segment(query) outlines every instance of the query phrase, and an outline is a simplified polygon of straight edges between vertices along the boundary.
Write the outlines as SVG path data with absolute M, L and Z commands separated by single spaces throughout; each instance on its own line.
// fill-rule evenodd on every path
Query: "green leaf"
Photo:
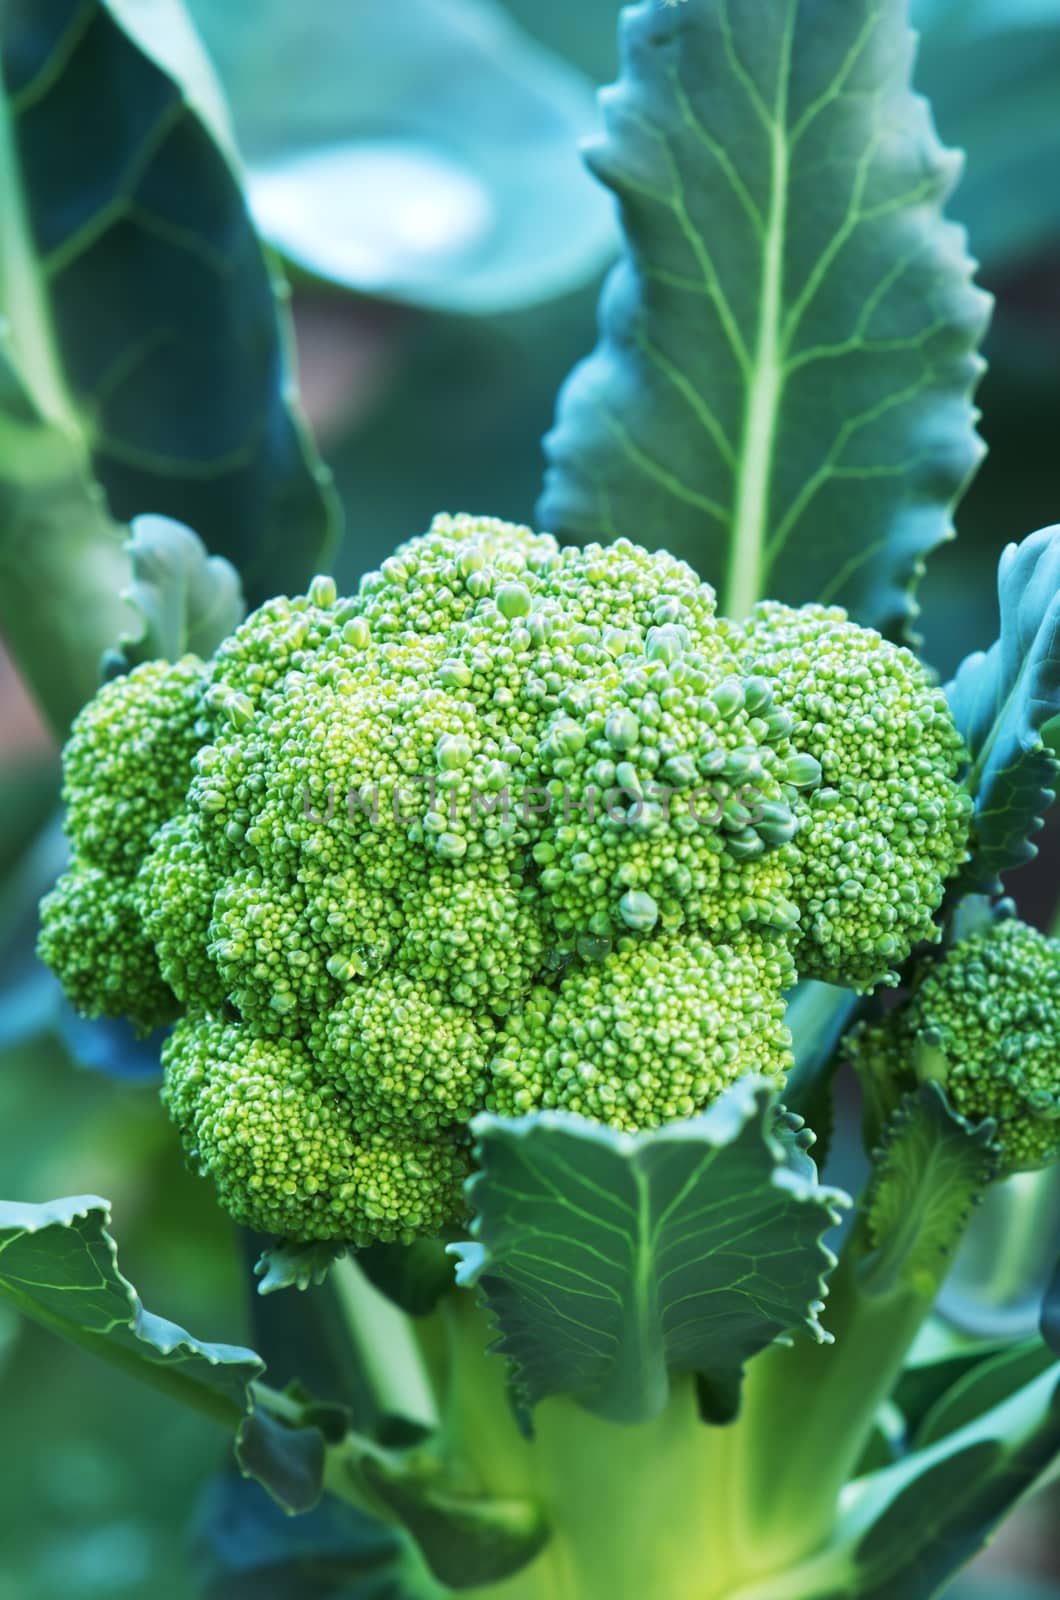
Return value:
M 1041 1335 L 1054 1353 L 1060 1356 L 1060 1261 L 1058 1263 L 1043 1300 L 1040 1325 Z
M 906 1287 L 930 1299 L 936 1292 L 975 1205 L 999 1170 L 999 1153 L 994 1142 L 995 1124 L 988 1119 L 976 1126 L 952 1110 L 940 1085 L 930 1081 L 902 1099 L 884 1128 L 861 1211 L 869 1249 L 859 1269 L 863 1286 L 876 1294 Z
M 1054 1364 L 1055 1356 L 1040 1338 L 1019 1342 L 981 1361 L 970 1371 L 961 1375 L 930 1409 L 919 1424 L 914 1441 L 916 1448 L 924 1448 L 960 1429 L 1007 1398 Z
M 1056 0 L 913 0 L 911 17 L 920 34 L 916 82 L 929 99 L 943 138 L 966 152 L 966 165 L 953 210 L 966 225 L 977 256 L 991 275 L 1020 264 L 1055 240 L 1060 232 L 1060 200 L 1053 179 L 1060 156 L 1060 127 L 1056 115 L 1057 82 L 1060 77 L 1060 3 Z
M 288 1426 L 257 1406 L 243 1420 L 236 1435 L 235 1456 L 244 1476 L 256 1480 L 285 1511 L 294 1514 L 310 1511 L 319 1503 L 323 1494 L 326 1444 L 323 1433 L 315 1426 Z
M 537 1504 L 523 1498 L 492 1498 L 468 1493 L 447 1483 L 444 1462 L 432 1453 L 430 1446 L 395 1449 L 350 1432 L 328 1468 L 328 1484 L 370 1514 L 399 1522 L 410 1533 L 434 1577 L 455 1590 L 470 1589 L 501 1581 L 532 1561 L 548 1541 L 549 1529 Z
M 577 145 L 598 126 L 591 81 L 528 37 L 493 0 L 406 0 L 397 8 L 359 6 L 344 0 L 316 0 L 311 27 L 329 40 L 326 50 L 307 37 L 307 17 L 285 0 L 261 0 L 250 10 L 221 0 L 188 0 L 190 10 L 223 80 L 247 168 L 249 200 L 262 233 L 298 267 L 355 291 L 435 309 L 480 314 L 516 309 L 565 292 L 594 275 L 614 253 L 616 234 L 611 204 L 582 168 Z
M 1049 1467 L 1060 1450 L 1060 1406 L 1057 1389 L 1058 1369 L 1054 1367 L 961 1431 L 940 1442 L 933 1451 L 918 1452 L 898 1467 L 880 1475 L 875 1494 L 890 1491 L 888 1505 L 855 1547 L 856 1583 L 846 1592 L 860 1600 L 926 1600 L 988 1542 L 990 1533 Z
M 1028 838 L 1041 827 L 1043 813 L 1053 801 L 1059 764 L 1042 739 L 1042 728 L 1060 712 L 1060 526 L 1040 530 L 1002 552 L 998 570 L 1000 635 L 988 651 L 967 656 L 945 693 L 973 760 L 965 785 L 975 802 L 973 855 L 958 886 L 965 889 L 998 890 L 1002 873 L 1035 857 L 1038 848 Z
M 259 1278 L 258 1295 L 266 1295 L 284 1288 L 295 1287 L 302 1291 L 323 1284 L 333 1263 L 345 1253 L 345 1247 L 332 1241 L 303 1244 L 281 1241 L 265 1249 L 254 1266 L 254 1273 Z
M 822 1341 L 828 1338 L 818 1320 L 833 1255 L 820 1242 L 847 1196 L 820 1185 L 795 1133 L 777 1116 L 774 1092 L 764 1081 L 748 1077 L 697 1118 L 631 1137 L 573 1115 L 547 1112 L 511 1119 L 482 1115 L 473 1123 L 482 1171 L 470 1180 L 473 1244 L 452 1247 L 463 1255 L 460 1282 L 477 1281 L 501 1334 L 495 1348 L 511 1360 L 517 1392 L 528 1407 L 549 1395 L 569 1394 L 599 1416 L 620 1421 L 648 1420 L 666 1406 L 670 1371 L 700 1374 L 716 1417 L 734 1414 L 743 1363 L 780 1335 L 801 1326 Z
M 132 565 L 133 581 L 124 596 L 142 620 L 139 632 L 123 636 L 119 653 L 126 667 L 154 659 L 176 661 L 189 652 L 208 660 L 222 640 L 234 631 L 247 613 L 238 573 L 224 557 L 210 556 L 199 537 L 184 525 L 164 516 L 146 515 L 134 519 L 128 549 Z
M 914 1434 L 928 1413 L 954 1384 L 970 1375 L 979 1364 L 1011 1349 L 1010 1339 L 974 1339 L 957 1331 L 935 1314 L 927 1321 L 909 1356 L 894 1392 L 894 1402 L 904 1418 L 909 1435 Z
M 293 399 L 281 283 L 272 273 L 250 221 L 235 172 L 184 87 L 142 49 L 105 0 L 8 0 L 0 22 L 0 309 L 11 321 L 14 364 L 43 416 L 75 437 L 119 521 L 149 510 L 176 517 L 197 529 L 211 548 L 237 563 L 253 602 L 282 590 L 294 593 L 325 563 L 332 547 L 336 516 L 333 496 Z
M 986 1545 L 998 1523 L 1053 1470 L 1060 1453 L 1060 1367 L 1055 1365 L 958 1431 L 880 1471 L 847 1490 L 841 1518 L 829 1547 L 820 1555 L 787 1569 L 781 1577 L 737 1588 L 730 1600 L 884 1600 L 934 1600 L 948 1580 Z
M 109 1232 L 110 1211 L 107 1202 L 94 1196 L 79 1196 L 37 1205 L 0 1202 L 0 1297 L 39 1324 L 234 1429 L 249 1407 L 248 1387 L 264 1370 L 260 1357 L 246 1348 L 201 1342 L 181 1328 L 143 1309 L 134 1288 L 118 1271 L 116 1246 Z
M 131 580 L 131 565 L 125 546 L 127 529 L 113 521 L 76 443 L 61 426 L 46 421 L 16 377 L 9 359 L 9 346 L 0 323 L 0 630 L 22 674 L 58 737 L 64 739 L 75 714 L 98 688 L 100 658 L 128 627 L 132 614 L 121 596 Z
M 329 1496 L 313 1512 L 288 1517 L 253 1484 L 233 1477 L 210 1486 L 196 1530 L 200 1565 L 205 1568 L 205 1600 L 442 1600 L 443 1592 L 422 1572 L 409 1544 L 398 1532 Z
M 766 593 L 790 603 L 842 602 L 863 622 L 891 628 L 913 615 L 911 587 L 926 554 L 949 535 L 951 507 L 980 455 L 970 394 L 982 366 L 975 354 L 990 303 L 973 285 L 962 232 L 940 214 L 960 163 L 937 143 L 927 106 L 909 90 L 913 49 L 904 0 L 857 0 L 823 6 L 776 0 L 753 6 L 714 0 L 665 8 L 647 0 L 624 11 L 622 80 L 605 97 L 607 136 L 589 150 L 590 166 L 619 199 L 628 251 L 604 287 L 599 347 L 568 380 L 546 448 L 551 465 L 538 515 L 540 524 L 579 541 L 627 535 L 683 555 L 719 589 L 725 614 L 742 617 Z

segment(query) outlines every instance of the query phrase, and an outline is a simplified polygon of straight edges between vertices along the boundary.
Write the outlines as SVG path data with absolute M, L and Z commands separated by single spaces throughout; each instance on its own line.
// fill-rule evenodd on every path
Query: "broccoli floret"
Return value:
M 292 1238 L 396 1238 L 437 1229 L 461 1216 L 470 1119 L 487 1105 L 503 1113 L 556 1105 L 632 1130 L 698 1112 L 744 1071 L 781 1080 L 791 1060 L 782 996 L 799 971 L 867 987 L 928 936 L 945 877 L 964 859 L 968 808 L 956 780 L 962 750 L 945 705 L 913 658 L 833 611 L 764 606 L 740 626 L 716 617 L 714 591 L 682 562 L 628 542 L 561 550 L 549 536 L 487 518 L 441 516 L 345 598 L 323 577 L 303 597 L 272 599 L 246 620 L 207 663 L 155 664 L 104 690 L 79 721 L 66 763 L 75 873 L 46 904 L 42 950 L 83 1010 L 131 1014 L 142 1025 L 187 1010 L 167 1054 L 166 1101 L 200 1167 L 211 1174 L 233 1216 Z
M 443 990 L 419 982 L 400 972 L 385 972 L 370 981 L 350 985 L 341 1004 L 332 1011 L 326 1025 L 324 1058 L 332 1072 L 342 1076 L 358 1128 L 381 1132 L 407 1124 L 430 1132 L 468 1121 L 481 1106 L 486 1083 L 486 1068 L 491 1032 L 487 1018 L 477 1022 L 474 1012 L 449 1002 Z
M 63 754 L 63 797 L 66 807 L 65 828 L 77 857 L 93 865 L 129 876 L 138 870 L 156 830 L 182 807 L 191 774 L 191 762 L 202 741 L 197 729 L 203 686 L 203 663 L 190 655 L 175 664 L 149 661 L 104 686 L 76 719 Z
M 99 867 L 77 864 L 69 869 L 41 904 L 41 932 L 37 954 L 57 974 L 71 1003 L 84 1017 L 126 1016 L 141 1035 L 174 1020 L 180 1012 L 176 997 L 163 979 L 155 949 L 144 932 L 127 881 Z
M 462 1213 L 461 1185 L 469 1170 L 467 1151 L 457 1139 L 419 1137 L 412 1128 L 388 1128 L 385 1136 L 360 1138 L 346 1094 L 320 1072 L 314 1057 L 296 1039 L 260 1039 L 246 1027 L 205 1017 L 181 1021 L 163 1049 L 164 1099 L 196 1167 L 215 1181 L 222 1204 L 237 1222 L 296 1241 L 338 1240 L 364 1244 L 374 1239 L 405 1240 L 433 1231 Z
M 71 867 L 42 905 L 39 955 L 60 978 L 71 1002 L 84 1016 L 126 1015 L 141 1034 L 172 1020 L 180 1012 L 176 997 L 162 975 L 153 939 L 143 928 L 135 886 L 137 874 L 158 830 L 183 807 L 194 755 L 201 741 L 203 663 L 191 655 L 176 663 L 149 662 L 105 685 L 77 717 L 63 755 L 65 827 L 71 846 Z
M 744 628 L 743 666 L 772 684 L 777 703 L 792 718 L 792 742 L 820 762 L 821 784 L 804 799 L 792 862 L 792 896 L 803 909 L 796 957 L 801 975 L 864 990 L 896 981 L 895 970 L 917 943 L 939 937 L 932 916 L 941 903 L 946 881 L 966 859 L 973 803 L 956 781 L 965 754 L 945 698 L 912 653 L 849 621 L 842 609 L 808 606 L 798 609 L 767 602 L 757 607 Z
M 899 1090 L 928 1080 L 942 1084 L 955 1110 L 974 1121 L 993 1118 L 1006 1167 L 1011 1172 L 1039 1169 L 1060 1159 L 1060 943 L 1017 919 L 1004 920 L 957 942 L 924 976 L 905 1005 L 874 1026 L 861 1029 L 851 1041 L 851 1054 L 859 1070 Z
M 535 988 L 524 1008 L 508 1021 L 500 1048 L 491 1063 L 490 1108 L 506 1116 L 545 1107 L 577 1112 L 630 1132 L 698 1113 L 739 1077 L 752 1071 L 781 1082 L 791 1065 L 791 1036 L 784 1022 L 782 991 L 794 982 L 794 968 L 784 940 L 746 933 L 728 943 L 712 944 L 697 936 L 665 935 L 650 941 L 624 940 L 603 963 L 572 968 L 555 989 Z
M 210 927 L 215 899 L 219 892 L 218 878 L 206 856 L 198 814 L 185 810 L 164 824 L 154 836 L 152 846 L 133 885 L 133 900 L 145 934 L 154 946 L 163 979 L 180 1001 L 200 1009 L 220 1008 L 225 998 L 224 981 L 209 953 Z

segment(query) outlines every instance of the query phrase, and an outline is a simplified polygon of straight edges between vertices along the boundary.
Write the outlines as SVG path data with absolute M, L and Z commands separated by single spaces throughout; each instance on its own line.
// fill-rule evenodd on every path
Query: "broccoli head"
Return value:
M 957 942 L 925 972 L 907 1003 L 878 1024 L 856 1032 L 849 1044 L 856 1067 L 889 1094 L 930 1080 L 941 1084 L 955 1110 L 971 1120 L 994 1119 L 1005 1168 L 1010 1172 L 1034 1170 L 1060 1160 L 1060 942 L 1014 918 L 1000 921 Z
M 969 809 L 958 784 L 961 746 L 942 700 L 912 656 L 832 610 L 762 607 L 742 625 L 716 617 L 714 591 L 683 562 L 628 542 L 561 550 L 552 538 L 488 518 L 440 516 L 344 598 L 322 577 L 302 596 L 267 601 L 203 663 L 154 664 L 106 687 L 81 717 L 67 753 L 66 784 L 74 867 L 46 905 L 41 948 L 82 1010 L 129 1014 L 142 1024 L 183 1013 L 165 1052 L 166 1103 L 193 1157 L 240 1221 L 296 1239 L 406 1239 L 459 1219 L 473 1114 L 558 1106 L 632 1131 L 694 1114 L 749 1070 L 781 1082 L 791 1059 L 782 998 L 801 972 L 865 988 L 885 979 L 933 929 L 945 881 L 966 858 Z

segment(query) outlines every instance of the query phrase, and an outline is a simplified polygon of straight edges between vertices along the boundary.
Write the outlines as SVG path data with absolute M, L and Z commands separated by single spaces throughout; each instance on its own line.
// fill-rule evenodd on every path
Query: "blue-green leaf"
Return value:
M 290 1513 L 305 1513 L 318 1505 L 323 1495 L 326 1445 L 323 1433 L 315 1426 L 288 1426 L 259 1407 L 250 1411 L 238 1429 L 235 1445 L 236 1459 L 243 1474 L 261 1484 L 277 1504 Z
M 665 7 L 648 0 L 624 11 L 622 80 L 605 97 L 606 137 L 589 151 L 590 166 L 619 199 L 627 249 L 603 291 L 600 345 L 567 381 L 546 446 L 551 465 L 538 515 L 540 524 L 579 541 L 623 534 L 683 555 L 718 588 L 726 614 L 741 616 L 766 592 L 787 602 L 840 601 L 865 623 L 891 628 L 914 613 L 910 589 L 926 554 L 949 535 L 951 507 L 980 455 L 970 395 L 982 365 L 974 353 L 987 319 L 989 299 L 974 288 L 962 230 L 941 217 L 960 162 L 936 140 L 928 108 L 909 88 L 914 49 L 905 0 L 767 0 L 755 6 L 715 0 Z
M 231 1476 L 211 1486 L 196 1526 L 196 1544 L 205 1572 L 204 1600 L 351 1600 L 442 1600 L 443 1591 L 421 1571 L 406 1541 L 394 1530 L 329 1496 L 313 1511 L 290 1518 L 254 1484 Z
M 1040 1327 L 1042 1337 L 1056 1354 L 1060 1357 L 1060 1262 L 1058 1262 L 1042 1304 Z
M 1059 764 L 1043 741 L 1042 728 L 1060 712 L 1060 526 L 1038 531 L 1002 553 L 998 573 L 1000 635 L 990 650 L 969 655 L 945 690 L 958 727 L 971 753 L 971 768 L 965 784 L 975 803 L 973 855 L 961 881 L 961 888 L 995 891 L 1003 873 L 1035 857 L 1038 848 L 1029 841 L 1053 799 Z
M 475 1214 L 472 1245 L 452 1247 L 463 1255 L 461 1282 L 477 1281 L 501 1334 L 495 1349 L 510 1358 L 517 1390 L 527 1407 L 554 1393 L 570 1395 L 600 1416 L 629 1422 L 658 1415 L 668 1399 L 670 1371 L 700 1374 L 713 1415 L 732 1415 L 744 1362 L 780 1335 L 801 1326 L 822 1341 L 827 1337 L 818 1319 L 833 1257 L 820 1241 L 847 1196 L 821 1185 L 796 1133 L 777 1115 L 774 1092 L 759 1079 L 740 1082 L 701 1116 L 636 1136 L 622 1134 L 571 1114 L 545 1112 L 512 1119 L 481 1115 L 474 1123 L 482 1171 L 470 1180 L 469 1191 Z
M 295 1287 L 302 1291 L 322 1285 L 335 1261 L 346 1252 L 340 1243 L 328 1241 L 297 1243 L 281 1241 L 267 1247 L 256 1262 L 254 1271 L 258 1281 L 258 1295 L 267 1295 L 284 1288 Z
M 1053 1470 L 1060 1455 L 1060 1368 L 1055 1364 L 1019 1390 L 946 1437 L 863 1480 L 845 1495 L 842 1515 L 832 1540 L 823 1553 L 785 1571 L 781 1577 L 735 1589 L 731 1600 L 791 1600 L 792 1595 L 820 1600 L 934 1600 L 948 1580 L 982 1549 L 1002 1519 Z
M 915 1453 L 905 1462 L 880 1474 L 869 1492 L 873 1499 L 887 1495 L 887 1502 L 853 1552 L 856 1581 L 846 1593 L 860 1600 L 931 1600 L 941 1585 L 985 1545 L 992 1530 L 1050 1466 L 1060 1451 L 1060 1398 L 1056 1389 L 1060 1370 L 1055 1365 L 1012 1396 L 926 1451 Z
M 567 291 L 594 275 L 615 252 L 616 232 L 611 204 L 584 171 L 577 145 L 598 126 L 591 81 L 523 33 L 495 0 L 407 0 L 393 8 L 317 0 L 310 13 L 283 0 L 259 0 L 251 9 L 220 0 L 187 0 L 227 91 L 239 144 L 247 164 L 249 199 L 261 231 L 297 266 L 343 287 L 431 308 L 478 314 L 516 309 Z
M 300 588 L 329 558 L 336 526 L 335 502 L 294 401 L 281 289 L 251 224 L 235 171 L 182 84 L 145 52 L 106 0 L 9 0 L 0 13 L 0 312 L 11 320 L 13 360 L 39 411 L 78 440 L 119 521 L 150 510 L 181 519 L 240 568 L 251 600 Z
M 123 636 L 118 654 L 126 666 L 153 659 L 178 660 L 188 652 L 206 660 L 243 619 L 247 611 L 237 571 L 224 557 L 210 556 L 196 533 L 170 518 L 148 514 L 134 519 L 128 549 L 132 567 L 132 582 L 124 597 L 141 619 L 137 632 Z
M 917 1448 L 924 1448 L 965 1426 L 1053 1365 L 1056 1358 L 1040 1338 L 1010 1343 L 1004 1350 L 988 1356 L 954 1382 L 922 1418 L 915 1436 Z
M 974 250 L 990 275 L 1024 261 L 1055 239 L 1060 231 L 1060 197 L 1053 179 L 1060 156 L 1060 122 L 1056 117 L 1057 85 L 1060 80 L 1060 3 L 1056 0 L 912 0 L 912 19 L 920 34 L 916 79 L 919 88 L 928 96 L 943 137 L 966 152 L 966 168 L 954 204 L 955 214 L 968 228 Z
M 203 1343 L 178 1326 L 145 1310 L 131 1284 L 119 1273 L 115 1243 L 108 1230 L 110 1218 L 108 1202 L 93 1196 L 78 1196 L 38 1205 L 0 1202 L 0 1297 L 31 1319 L 98 1356 L 211 1415 L 227 1426 L 236 1427 L 249 1406 L 248 1387 L 263 1371 L 263 1363 L 252 1350 L 228 1345 Z
M 75 714 L 98 688 L 100 658 L 134 619 L 122 595 L 132 576 L 126 545 L 127 529 L 113 520 L 76 439 L 65 428 L 46 419 L 18 377 L 10 358 L 10 339 L 3 326 L 0 297 L 0 630 L 28 685 L 59 739 L 64 739 Z M 3 195 L 3 165 L 0 159 L 0 191 Z M 0 157 L 4 146 L 0 119 Z

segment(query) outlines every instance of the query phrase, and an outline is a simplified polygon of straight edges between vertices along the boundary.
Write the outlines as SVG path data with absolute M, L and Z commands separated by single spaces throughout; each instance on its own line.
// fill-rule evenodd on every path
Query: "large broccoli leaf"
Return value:
M 1055 241 L 1060 230 L 1060 196 L 1052 180 L 1060 154 L 1060 124 L 1056 116 L 1057 81 L 1060 74 L 1060 0 L 912 0 L 912 18 L 920 36 L 916 78 L 929 100 L 943 137 L 966 152 L 966 168 L 954 206 L 988 275 L 1020 263 Z
M 980 454 L 970 396 L 981 365 L 975 353 L 990 303 L 973 285 L 963 232 L 940 214 L 960 163 L 937 142 L 926 103 L 909 90 L 913 50 L 905 0 L 772 0 L 755 7 L 717 0 L 666 8 L 647 1 L 624 12 L 622 81 L 605 96 L 607 136 L 590 150 L 590 165 L 620 200 L 628 250 L 604 287 L 599 347 L 568 379 L 546 447 L 551 466 L 539 512 L 540 523 L 577 540 L 626 536 L 668 545 L 718 587 L 727 613 L 742 616 L 766 591 L 783 601 L 841 601 L 863 622 L 889 627 L 912 615 L 911 587 L 926 553 L 949 535 L 951 507 Z
M 1038 531 L 1002 553 L 998 573 L 1000 635 L 990 650 L 968 656 L 945 691 L 957 724 L 969 748 L 973 764 L 965 783 L 975 802 L 973 855 L 960 883 L 963 889 L 997 890 L 1002 873 L 1033 858 L 1038 850 L 1028 837 L 1040 828 L 1043 812 L 1053 801 L 1058 762 L 1043 741 L 1043 728 L 1060 710 L 1060 526 Z
M 98 0 L 9 0 L 0 13 L 0 312 L 11 321 L 13 360 L 39 411 L 77 439 L 118 520 L 150 510 L 180 518 L 239 566 L 252 601 L 281 590 L 295 591 L 326 561 L 334 534 L 335 502 L 293 399 L 285 332 L 275 280 L 250 221 L 234 169 L 185 84 L 162 70 L 118 18 L 123 8 Z
M 107 1202 L 94 1196 L 77 1196 L 40 1205 L 0 1202 L 0 1298 L 48 1329 L 210 1415 L 226 1426 L 236 1427 L 249 1406 L 249 1386 L 263 1372 L 263 1363 L 253 1351 L 235 1346 L 202 1343 L 181 1328 L 145 1310 L 134 1289 L 118 1270 L 116 1246 L 108 1230 L 110 1214 Z
M 579 140 L 597 129 L 592 83 L 521 31 L 495 0 L 407 0 L 393 8 L 319 0 L 309 9 L 271 0 L 244 7 L 222 0 L 188 0 L 188 6 L 223 80 L 248 173 L 248 197 L 262 232 L 295 263 L 323 279 L 363 292 L 430 308 L 482 314 L 510 310 L 563 293 L 596 274 L 614 252 L 616 233 L 611 204 L 585 172 L 578 155 Z
M 74 715 L 98 687 L 100 658 L 134 619 L 122 595 L 131 578 L 131 564 L 125 545 L 128 530 L 111 518 L 76 443 L 62 426 L 46 421 L 18 379 L 9 358 L 8 341 L 0 324 L 0 629 L 30 688 L 59 738 L 65 738 Z
M 733 1414 L 743 1363 L 779 1335 L 798 1326 L 827 1339 L 818 1318 L 833 1257 L 820 1240 L 847 1196 L 820 1185 L 796 1134 L 777 1114 L 774 1092 L 763 1081 L 749 1077 L 696 1118 L 634 1137 L 565 1113 L 539 1113 L 512 1119 L 481 1115 L 474 1124 L 482 1170 L 469 1183 L 475 1217 L 472 1243 L 459 1246 L 462 1282 L 478 1281 L 501 1334 L 496 1348 L 512 1361 L 517 1391 L 528 1407 L 552 1394 L 571 1394 L 599 1416 L 622 1421 L 646 1420 L 662 1411 L 669 1393 L 671 1371 L 700 1374 L 709 1412 L 717 1418 Z

